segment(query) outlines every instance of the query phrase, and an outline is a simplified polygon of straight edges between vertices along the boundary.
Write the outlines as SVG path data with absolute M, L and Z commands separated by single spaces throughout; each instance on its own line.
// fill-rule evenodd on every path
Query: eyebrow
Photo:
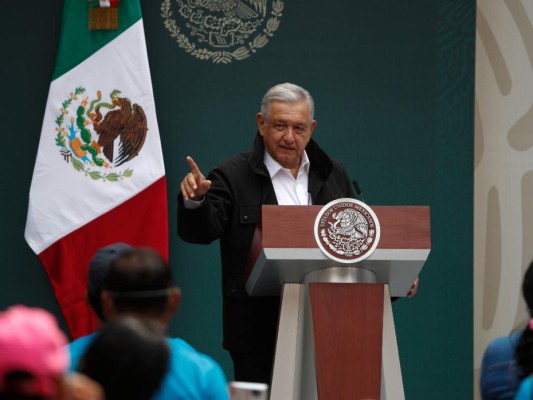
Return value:
M 292 122 L 285 119 L 275 119 L 271 121 L 273 124 L 280 123 L 286 124 L 288 125 L 290 124 L 294 126 L 300 126 L 307 127 L 309 123 L 305 122 L 296 122 L 292 123 Z

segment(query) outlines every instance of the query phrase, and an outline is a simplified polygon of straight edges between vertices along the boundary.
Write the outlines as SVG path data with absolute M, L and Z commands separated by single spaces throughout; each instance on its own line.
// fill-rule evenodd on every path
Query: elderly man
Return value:
M 216 167 L 205 177 L 191 157 L 187 157 L 190 171 L 181 182 L 178 204 L 178 234 L 186 242 L 207 244 L 219 238 L 222 257 L 224 348 L 229 351 L 233 361 L 235 380 L 270 383 L 273 361 L 280 301 L 279 297 L 250 297 L 245 290 L 245 265 L 260 214 L 262 204 L 285 205 L 323 205 L 337 198 L 355 197 L 348 175 L 341 163 L 330 158 L 311 138 L 317 123 L 314 119 L 314 102 L 308 91 L 290 82 L 273 86 L 264 96 L 261 105 L 261 110 L 256 116 L 258 129 L 253 148 L 246 152 L 233 156 Z

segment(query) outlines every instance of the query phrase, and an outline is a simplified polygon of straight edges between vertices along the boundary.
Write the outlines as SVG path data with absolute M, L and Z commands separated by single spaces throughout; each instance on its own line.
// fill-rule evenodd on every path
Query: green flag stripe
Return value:
M 54 80 L 70 70 L 82 62 L 91 55 L 110 42 L 142 18 L 142 15 L 139 0 L 121 0 L 119 3 L 119 29 L 116 31 L 111 30 L 93 31 L 88 31 L 88 2 L 85 0 L 65 0 L 63 7 L 62 25 L 60 38 L 55 67 L 52 78 Z

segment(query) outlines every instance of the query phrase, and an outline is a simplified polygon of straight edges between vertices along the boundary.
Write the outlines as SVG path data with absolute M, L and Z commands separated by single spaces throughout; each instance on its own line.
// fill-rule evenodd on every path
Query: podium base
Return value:
M 277 341 L 270 395 L 270 399 L 312 400 L 322 398 L 349 399 L 360 398 L 405 399 L 388 285 L 374 283 L 376 279 L 375 274 L 369 270 L 347 266 L 320 269 L 306 274 L 302 284 L 284 284 Z

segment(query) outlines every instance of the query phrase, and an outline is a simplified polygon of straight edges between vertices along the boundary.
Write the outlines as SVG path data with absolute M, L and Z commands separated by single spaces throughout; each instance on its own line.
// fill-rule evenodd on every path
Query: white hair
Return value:
M 296 103 L 304 101 L 308 104 L 310 116 L 310 121 L 312 121 L 314 116 L 314 102 L 312 97 L 308 91 L 297 85 L 290 83 L 283 83 L 274 86 L 267 91 L 262 100 L 261 105 L 261 113 L 266 123 L 268 119 L 269 108 L 272 101 L 278 101 L 292 103 Z

